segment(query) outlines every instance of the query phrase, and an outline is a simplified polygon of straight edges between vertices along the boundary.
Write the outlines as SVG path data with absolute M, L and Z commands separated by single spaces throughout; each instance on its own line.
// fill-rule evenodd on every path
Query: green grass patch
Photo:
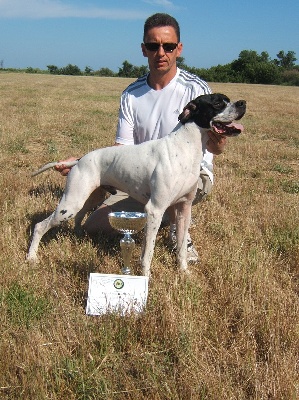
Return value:
M 9 152 L 13 154 L 16 153 L 28 154 L 29 152 L 29 151 L 26 147 L 26 140 L 22 138 L 18 138 L 8 144 L 8 148 Z
M 49 309 L 49 304 L 46 298 L 36 296 L 32 290 L 25 289 L 17 283 L 13 283 L 6 293 L 4 297 L 4 301 L 6 305 L 7 313 L 9 318 L 15 325 L 24 326 L 28 329 L 34 322 L 40 320 L 44 318 Z
M 288 174 L 293 172 L 293 169 L 287 166 L 284 166 L 280 164 L 276 164 L 273 168 L 273 171 L 276 171 L 282 174 Z
M 299 192 L 299 181 L 286 181 L 282 183 L 283 190 L 284 192 L 292 194 L 298 194 Z

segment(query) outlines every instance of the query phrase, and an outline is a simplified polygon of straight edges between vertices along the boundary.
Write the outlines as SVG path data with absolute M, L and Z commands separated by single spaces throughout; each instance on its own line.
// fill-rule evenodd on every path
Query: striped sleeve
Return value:
M 186 84 L 190 84 L 190 85 L 199 87 L 201 92 L 200 94 L 208 94 L 212 93 L 211 89 L 207 83 L 208 82 L 206 82 L 196 75 L 184 70 L 180 70 L 180 74 L 179 78 L 181 78 Z

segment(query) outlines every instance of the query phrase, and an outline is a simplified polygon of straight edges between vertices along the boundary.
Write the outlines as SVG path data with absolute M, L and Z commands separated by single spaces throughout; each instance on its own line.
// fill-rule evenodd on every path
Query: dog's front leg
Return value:
M 189 200 L 181 203 L 176 204 L 176 224 L 177 246 L 177 259 L 178 265 L 181 270 L 182 271 L 186 272 L 188 267 L 187 262 L 187 237 L 191 219 L 191 210 L 192 202 Z
M 143 246 L 141 260 L 142 270 L 143 276 L 150 276 L 150 272 L 151 262 L 153 257 L 155 244 L 157 233 L 162 221 L 163 212 L 156 210 L 152 210 L 148 205 L 144 208 L 147 214 L 147 223 L 145 229 L 145 233 Z

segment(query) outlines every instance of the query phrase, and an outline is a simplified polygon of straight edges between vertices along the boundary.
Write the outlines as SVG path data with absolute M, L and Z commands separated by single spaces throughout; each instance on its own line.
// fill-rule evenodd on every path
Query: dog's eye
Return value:
M 214 107 L 217 108 L 223 108 L 225 105 L 226 104 L 222 101 L 218 101 L 214 102 Z

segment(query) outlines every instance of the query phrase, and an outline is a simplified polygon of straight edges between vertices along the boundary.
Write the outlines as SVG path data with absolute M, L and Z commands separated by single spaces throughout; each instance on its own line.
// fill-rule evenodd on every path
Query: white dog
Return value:
M 177 218 L 176 222 L 177 242 L 177 262 L 182 271 L 187 271 L 187 234 L 191 217 L 191 206 L 196 192 L 204 146 L 207 139 L 207 130 L 212 129 L 217 133 L 229 136 L 237 136 L 243 129 L 242 125 L 233 123 L 233 121 L 242 118 L 246 110 L 246 103 L 243 99 L 233 103 L 223 94 L 212 94 L 198 97 L 187 105 L 179 117 L 180 122 L 174 130 L 167 136 L 161 139 L 146 142 L 138 145 L 114 146 L 93 151 L 85 155 L 79 160 L 63 164 L 73 167 L 68 175 L 66 186 L 63 196 L 56 210 L 47 218 L 35 226 L 32 242 L 27 256 L 28 260 L 37 260 L 37 252 L 40 240 L 49 229 L 75 217 L 76 226 L 80 225 L 87 211 L 100 201 L 105 195 L 104 186 L 111 186 L 127 193 L 138 201 L 144 204 L 147 215 L 147 222 L 141 260 L 143 274 L 149 277 L 156 237 L 164 213 L 169 206 L 175 205 Z M 58 163 L 51 163 L 37 171 L 34 176 Z

